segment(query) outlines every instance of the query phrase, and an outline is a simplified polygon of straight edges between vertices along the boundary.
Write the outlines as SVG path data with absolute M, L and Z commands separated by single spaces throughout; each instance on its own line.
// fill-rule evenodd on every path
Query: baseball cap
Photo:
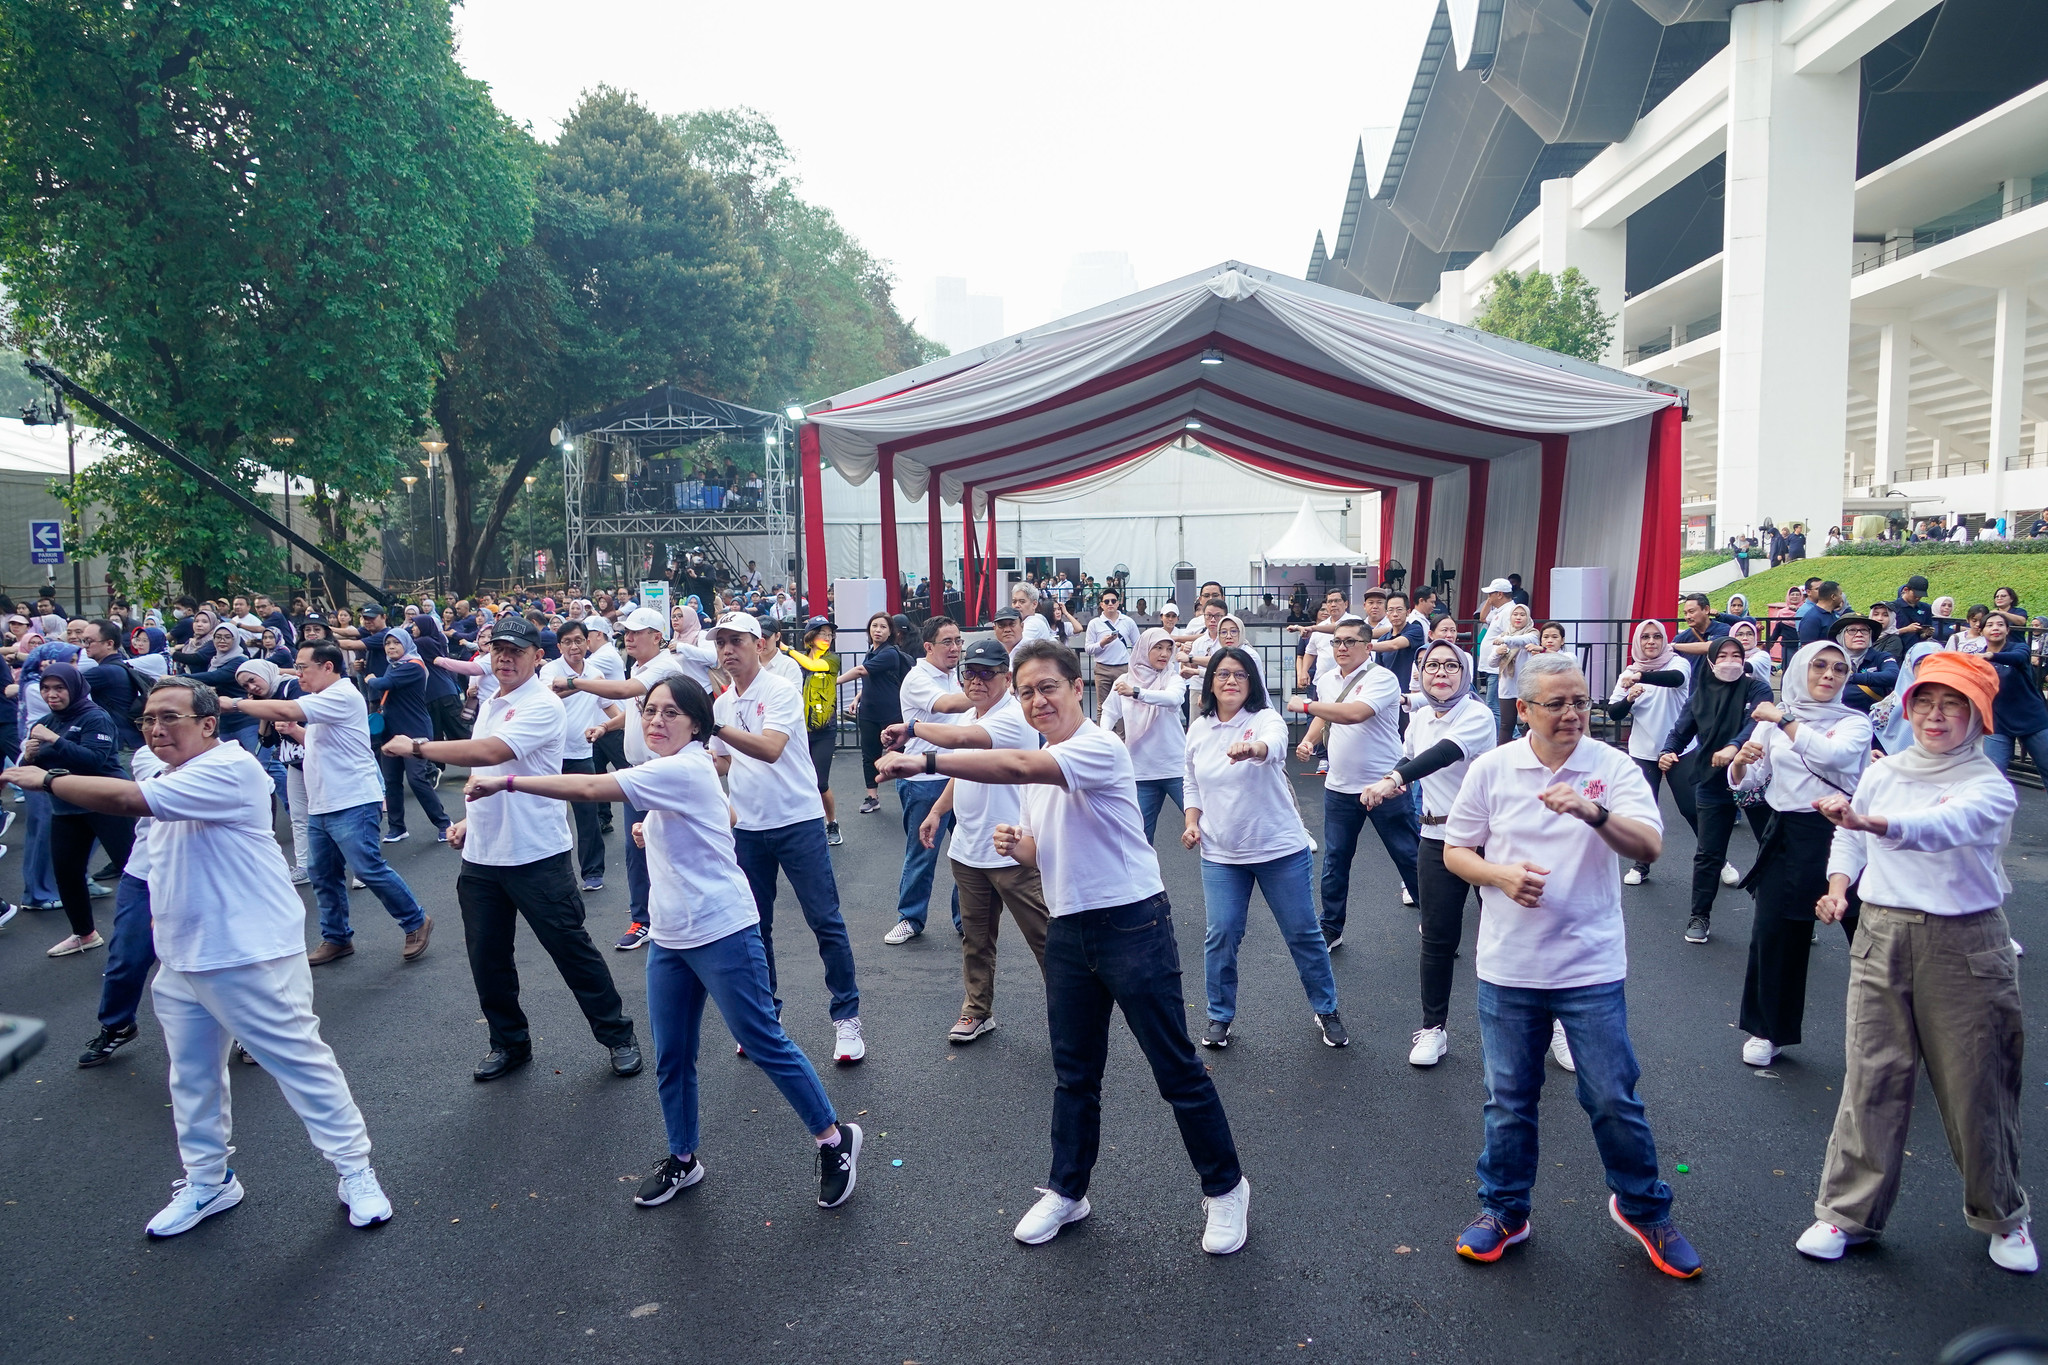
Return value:
M 491 645 L 508 644 L 532 648 L 540 648 L 542 644 L 539 629 L 525 618 L 508 612 L 492 625 Z
M 1904 585 L 1905 589 L 1922 593 L 1926 593 L 1929 589 L 1928 581 L 1924 576 L 1914 575 L 1909 578 Z
M 1513 592 L 1513 586 L 1507 579 L 1497 577 L 1485 585 L 1483 592 L 1489 594 L 1509 594 Z
M 1169 601 L 1160 606 L 1160 614 L 1163 616 L 1170 613 L 1176 617 L 1180 615 L 1180 610 L 1175 602 Z
M 373 600 L 362 607 L 359 615 L 366 617 L 371 616 L 382 616 L 386 614 L 384 606 L 379 602 Z
M 998 641 L 991 639 L 980 639 L 970 645 L 964 653 L 961 662 L 962 667 L 973 666 L 1008 671 L 1011 666 L 1008 653 Z
M 621 630 L 647 630 L 662 631 L 668 623 L 660 612 L 652 608 L 636 608 L 621 622 Z
M 719 619 L 713 627 L 713 631 L 731 631 L 762 639 L 762 630 L 759 620 L 753 615 L 742 612 L 733 612 Z M 647 628 L 628 624 L 630 628 Z M 642 613 L 636 612 L 636 617 Z
M 995 623 L 1005 623 L 1021 621 L 1021 616 L 1017 610 L 1011 607 L 1004 607 L 997 610 L 992 618 Z

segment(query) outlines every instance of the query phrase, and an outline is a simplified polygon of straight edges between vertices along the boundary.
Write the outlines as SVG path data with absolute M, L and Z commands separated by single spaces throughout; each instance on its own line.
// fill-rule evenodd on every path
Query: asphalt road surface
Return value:
M 840 765 L 846 843 L 834 856 L 859 968 L 869 1058 L 834 1070 L 820 963 L 785 888 L 779 949 L 788 1027 L 820 1067 L 834 1103 L 868 1132 L 855 1196 L 838 1211 L 817 1208 L 811 1143 L 774 1088 L 708 1016 L 701 1076 L 705 1181 L 657 1210 L 632 1206 L 632 1189 L 665 1149 L 644 1012 L 644 960 L 609 949 L 627 919 L 620 835 L 613 836 L 610 886 L 588 897 L 590 919 L 649 1050 L 645 1074 L 617 1080 L 551 966 L 521 930 L 526 1005 L 537 1027 L 535 1064 L 498 1084 L 469 1079 L 487 1044 L 463 953 L 452 851 L 413 838 L 393 859 L 439 923 L 429 955 L 402 966 L 399 930 L 366 891 L 354 895 L 357 955 L 315 972 L 322 1025 L 366 1114 L 396 1219 L 371 1231 L 350 1228 L 331 1171 L 259 1068 L 234 1068 L 241 1206 L 165 1243 L 142 1234 L 178 1175 L 159 1028 L 145 1002 L 141 1040 L 103 1069 L 74 1067 L 93 1022 L 102 953 L 48 961 L 62 915 L 25 913 L 0 934 L 0 1010 L 49 1020 L 51 1046 L 0 1086 L 0 1357 L 12 1362 L 532 1361 L 916 1362 L 1061 1360 L 1922 1361 L 1974 1324 L 2048 1324 L 2048 1282 L 1998 1270 L 1961 1218 L 1961 1186 L 1924 1086 L 1902 1196 L 1884 1243 L 1829 1267 L 1792 1251 L 1810 1208 L 1840 1085 L 1845 944 L 1829 929 L 1814 956 L 1806 1043 L 1761 1072 L 1740 1063 L 1737 1011 L 1750 919 L 1746 895 L 1724 889 L 1710 945 L 1682 942 L 1690 837 L 1671 811 L 1666 857 L 1646 886 L 1627 892 L 1633 1042 L 1675 1213 L 1708 1266 L 1692 1283 L 1662 1277 L 1607 1218 L 1601 1166 L 1566 1075 L 1551 1066 L 1532 1239 L 1492 1267 L 1460 1261 L 1450 1248 L 1473 1210 L 1483 1099 L 1468 938 L 1453 997 L 1450 1057 L 1428 1072 L 1405 1062 L 1417 1015 L 1418 935 L 1385 855 L 1367 838 L 1336 972 L 1352 1047 L 1324 1048 L 1271 918 L 1256 908 L 1243 951 L 1237 1042 L 1210 1061 L 1253 1189 L 1248 1247 L 1227 1259 L 1201 1253 L 1199 1188 L 1140 1056 L 1120 1022 L 1113 1037 L 1093 1217 L 1034 1249 L 1008 1236 L 1046 1172 L 1052 1081 L 1039 976 L 1014 929 L 1005 935 L 993 1034 L 965 1048 L 947 1044 L 962 988 L 942 869 L 930 933 L 887 948 L 903 842 L 894 801 L 859 817 L 850 761 Z M 2016 934 L 2048 953 L 2044 801 L 2026 792 L 2010 857 Z M 1200 1029 L 1202 909 L 1198 867 L 1161 822 L 1161 859 L 1178 926 L 1191 1029 Z M 2044 1169 L 2048 1071 L 2028 1066 L 2024 1118 L 2031 1170 Z M 19 896 L 19 824 L 14 855 L 0 862 L 0 895 Z M 2048 1011 L 2037 1004 L 2029 1028 L 2037 1059 Z M 1302 808 L 1319 812 L 1318 784 L 1301 778 Z

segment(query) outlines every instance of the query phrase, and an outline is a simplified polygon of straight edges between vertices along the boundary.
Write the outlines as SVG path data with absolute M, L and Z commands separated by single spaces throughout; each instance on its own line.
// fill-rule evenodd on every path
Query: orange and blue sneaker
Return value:
M 1610 1195 L 1609 1210 L 1611 1219 L 1641 1244 L 1658 1270 L 1673 1277 L 1690 1279 L 1700 1275 L 1704 1268 L 1702 1260 L 1670 1218 L 1656 1223 L 1639 1223 L 1631 1220 L 1620 1211 L 1617 1197 Z
M 1485 1210 L 1463 1231 L 1456 1244 L 1457 1255 L 1483 1263 L 1499 1261 L 1509 1246 L 1528 1240 L 1531 1225 L 1526 1219 L 1513 1227 L 1500 1215 L 1490 1210 Z

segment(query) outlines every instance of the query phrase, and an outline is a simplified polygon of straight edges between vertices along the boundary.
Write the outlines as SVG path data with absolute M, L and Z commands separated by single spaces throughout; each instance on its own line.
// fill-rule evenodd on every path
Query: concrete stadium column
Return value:
M 1582 226 L 1580 213 L 1572 204 L 1572 181 L 1561 178 L 1542 182 L 1538 209 L 1539 245 L 1539 269 L 1555 278 L 1573 266 L 1597 289 L 1601 311 L 1615 315 L 1614 327 L 1599 362 L 1619 369 L 1623 363 L 1623 340 L 1620 313 L 1625 296 L 1626 264 L 1626 224 L 1612 229 L 1589 229 Z
M 1438 298 L 1438 316 L 1444 321 L 1461 325 L 1470 325 L 1472 317 L 1466 294 L 1465 273 L 1462 269 L 1442 272 L 1440 276 L 1440 290 Z
M 1858 65 L 1835 74 L 1800 74 L 1792 47 L 1779 40 L 1783 7 L 1765 0 L 1737 6 L 1732 13 L 1730 118 L 1727 153 L 1717 477 L 1719 535 L 1755 529 L 1767 516 L 1780 525 L 1803 521 L 1815 538 L 1840 521 L 1844 485 L 1855 161 L 1859 87 Z
M 2020 454 L 2023 407 L 2025 401 L 2024 368 L 2027 333 L 2028 302 L 2024 287 L 2006 287 L 1998 290 L 1993 332 L 1992 387 L 1987 459 L 1989 471 L 1990 499 L 1986 512 L 1993 517 L 2006 516 L 2006 461 Z
M 1881 328 L 1877 384 L 1875 457 L 1876 461 L 1875 480 L 1887 483 L 1907 467 L 1908 413 L 1913 344 L 1908 322 L 1901 318 L 1885 322 Z

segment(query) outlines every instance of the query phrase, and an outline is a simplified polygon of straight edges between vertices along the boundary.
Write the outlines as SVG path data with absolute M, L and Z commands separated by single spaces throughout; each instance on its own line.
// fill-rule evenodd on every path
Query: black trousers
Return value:
M 135 818 L 95 813 L 52 814 L 49 838 L 53 872 L 72 933 L 82 937 L 95 931 L 88 885 L 87 867 L 91 848 L 96 838 L 101 843 L 119 874 L 129 856 L 134 840 Z
M 605 871 L 605 852 L 598 803 L 573 801 L 570 805 L 574 823 L 579 870 L 582 877 L 603 879 Z M 564 774 L 596 774 L 594 757 L 562 760 L 561 769 Z
M 385 815 L 387 828 L 392 835 L 406 832 L 405 793 L 408 787 L 437 832 L 452 823 L 439 798 L 433 765 L 429 760 L 407 757 L 401 758 L 379 752 L 377 758 L 385 785 Z
M 1710 918 L 1720 885 L 1721 870 L 1726 862 L 1730 839 L 1740 812 L 1746 811 L 1753 832 L 1761 842 L 1770 809 L 1762 804 L 1740 807 L 1726 781 L 1725 771 L 1703 764 L 1701 771 L 1713 775 L 1701 779 L 1695 790 L 1697 846 L 1693 864 L 1691 915 Z
M 1422 1027 L 1442 1027 L 1447 1020 L 1455 960 L 1462 937 L 1465 905 L 1472 886 L 1448 871 L 1444 863 L 1444 839 L 1424 837 L 1419 840 L 1417 901 L 1422 935 L 1421 958 Z
M 857 720 L 861 750 L 863 786 L 869 792 L 876 792 L 878 777 L 875 764 L 883 752 L 880 736 L 883 727 L 870 723 L 865 714 L 859 714 Z
M 608 1048 L 633 1043 L 635 1033 L 604 960 L 584 928 L 585 910 L 572 870 L 571 854 L 564 852 L 527 864 L 508 867 L 486 866 L 464 861 L 456 883 L 472 976 L 494 1048 L 516 1053 L 530 1050 L 529 1022 L 519 1004 L 519 977 L 513 956 L 517 921 L 522 915 L 576 998 L 598 1042 Z
M 594 744 L 593 772 L 598 774 L 622 770 L 630 766 L 625 755 L 623 731 L 611 730 L 603 733 Z M 613 827 L 614 820 L 612 803 L 597 803 L 601 831 L 609 833 Z M 628 723 L 636 723 L 629 713 Z
M 830 722 L 826 725 L 808 732 L 809 753 L 813 763 L 818 789 L 822 795 L 830 790 L 830 775 L 836 744 L 836 726 Z
M 460 693 L 428 700 L 427 707 L 435 731 L 434 738 L 441 740 L 468 740 L 472 735 L 472 726 L 464 721 L 462 714 L 464 698 Z
M 1834 827 L 1817 811 L 1774 813 L 1763 837 L 1757 865 L 1743 883 L 1757 898 L 1738 1025 L 1745 1031 L 1781 1047 L 1801 1042 L 1809 960 L 1815 924 L 1815 904 L 1827 889 L 1826 865 Z M 1840 925 L 1853 944 L 1860 914 L 1860 900 L 1852 884 L 1849 895 L 1850 909 Z

